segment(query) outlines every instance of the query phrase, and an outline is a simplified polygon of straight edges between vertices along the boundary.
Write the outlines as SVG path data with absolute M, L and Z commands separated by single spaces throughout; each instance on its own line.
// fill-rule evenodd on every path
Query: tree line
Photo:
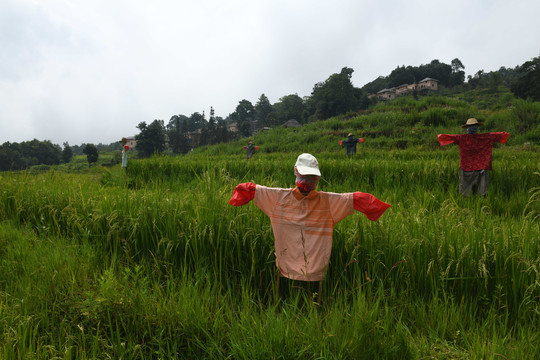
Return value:
M 463 63 L 457 58 L 446 64 L 435 59 L 428 64 L 417 66 L 398 66 L 387 76 L 381 76 L 360 88 L 354 87 L 351 80 L 354 69 L 347 67 L 342 68 L 340 72 L 332 74 L 324 81 L 315 84 L 309 96 L 301 97 L 296 94 L 285 95 L 273 104 L 263 92 L 254 105 L 247 99 L 240 100 L 233 113 L 224 118 L 216 116 L 212 107 L 207 120 L 205 113 L 196 112 L 188 116 L 180 114 L 172 116 L 166 125 L 164 120 L 155 120 L 149 124 L 142 122 L 137 125 L 137 153 L 139 157 L 148 157 L 156 153 L 163 153 L 168 147 L 173 153 L 180 154 L 185 153 L 195 147 L 230 141 L 239 136 L 245 137 L 253 135 L 254 123 L 259 128 L 280 126 L 292 118 L 301 124 L 326 119 L 334 116 L 366 109 L 378 101 L 368 96 L 384 89 L 417 82 L 425 78 L 433 78 L 438 80 L 441 88 L 462 88 L 462 90 L 495 87 L 502 85 L 509 87 L 516 97 L 540 101 L 540 57 L 536 57 L 515 68 L 501 67 L 498 71 L 488 72 L 481 70 L 472 76 L 468 75 L 466 83 Z M 6 143 L 0 146 L 0 170 L 21 170 L 33 165 L 42 164 L 52 165 L 70 161 L 72 156 L 89 152 L 94 160 L 94 148 L 98 151 L 111 151 L 118 150 L 119 146 L 117 142 L 107 145 L 84 144 L 72 147 L 65 143 L 63 149 L 49 141 L 34 140 L 21 143 Z M 236 131 L 228 130 L 235 123 Z
M 108 145 L 100 144 L 96 145 L 92 144 L 86 144 L 70 146 L 68 142 L 64 142 L 62 147 L 48 140 L 42 141 L 35 139 L 19 143 L 6 142 L 0 146 L 0 171 L 19 170 L 24 170 L 36 165 L 58 165 L 64 163 L 69 163 L 75 155 L 86 155 L 89 165 L 98 161 L 99 152 L 104 152 L 113 151 L 118 149 L 118 143 L 112 143 Z
M 137 127 L 141 132 L 136 136 L 138 157 L 147 157 L 164 151 L 166 142 L 173 153 L 185 153 L 194 147 L 214 144 L 229 141 L 239 136 L 243 137 L 252 136 L 255 122 L 259 128 L 279 126 L 291 119 L 304 123 L 326 119 L 344 113 L 368 108 L 373 102 L 366 91 L 354 87 L 351 81 L 353 69 L 344 66 L 340 73 L 332 74 L 326 81 L 315 84 L 311 95 L 303 98 L 295 94 L 283 96 L 278 102 L 271 104 L 267 96 L 263 92 L 254 106 L 249 100 L 244 99 L 239 102 L 233 113 L 229 114 L 225 119 L 215 116 L 213 107 L 210 111 L 210 115 L 207 121 L 205 114 L 197 112 L 188 117 L 184 115 L 173 115 L 167 124 L 162 120 L 155 120 L 151 123 L 141 122 Z M 235 124 L 236 130 L 231 132 L 228 128 L 230 124 Z
M 509 87 L 516 97 L 540 101 L 540 56 L 512 69 L 503 67 L 497 71 L 485 73 L 482 69 L 473 76 L 469 76 L 465 82 L 465 65 L 457 58 L 453 59 L 449 65 L 435 59 L 428 64 L 417 66 L 399 66 L 386 77 L 380 77 L 360 88 L 354 87 L 351 80 L 354 69 L 345 67 L 338 73 L 331 74 L 327 80 L 315 84 L 310 95 L 302 98 L 295 93 L 281 97 L 276 103 L 272 104 L 263 92 L 254 106 L 249 100 L 244 99 L 239 102 L 234 111 L 225 118 L 215 116 L 213 107 L 210 111 L 210 116 L 207 121 L 205 114 L 197 112 L 188 117 L 184 115 L 174 115 L 165 126 L 164 120 L 154 120 L 149 126 L 144 121 L 136 127 L 141 131 L 136 137 L 138 154 L 141 158 L 165 151 L 166 143 L 173 153 L 185 153 L 194 147 L 229 141 L 239 136 L 244 137 L 252 136 L 255 122 L 257 128 L 279 126 L 292 119 L 297 120 L 300 124 L 327 119 L 334 116 L 366 109 L 378 101 L 368 96 L 383 89 L 395 87 L 404 84 L 412 84 L 427 78 L 438 79 L 441 88 L 459 88 L 463 90 L 492 87 L 497 88 L 500 84 Z M 231 133 L 228 129 L 228 124 L 236 124 L 236 131 Z M 194 132 L 197 136 L 186 135 Z
M 48 140 L 42 141 L 35 140 L 18 143 L 14 143 L 6 142 L 0 146 L 0 171 L 15 170 L 21 170 L 29 168 L 30 166 L 43 164 L 48 165 L 56 165 L 62 162 L 70 162 L 73 156 L 72 150 L 68 143 L 64 143 L 64 150 L 59 145 L 53 144 Z

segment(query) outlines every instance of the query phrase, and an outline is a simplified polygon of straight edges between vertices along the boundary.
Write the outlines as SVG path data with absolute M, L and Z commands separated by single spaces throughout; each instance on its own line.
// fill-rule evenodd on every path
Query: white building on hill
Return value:
M 438 91 L 438 80 L 431 78 L 426 78 L 417 83 L 411 84 L 405 84 L 395 87 L 388 89 L 383 89 L 375 94 L 372 94 L 368 97 L 372 98 L 374 97 L 381 101 L 391 100 L 401 95 L 408 94 L 414 92 L 415 90 L 421 93 L 431 91 Z

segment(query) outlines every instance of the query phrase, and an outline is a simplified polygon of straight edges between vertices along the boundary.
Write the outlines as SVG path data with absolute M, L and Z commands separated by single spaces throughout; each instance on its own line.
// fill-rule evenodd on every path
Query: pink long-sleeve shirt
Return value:
M 336 193 L 312 191 L 306 196 L 302 195 L 298 189 L 271 188 L 266 186 L 256 185 L 254 197 L 254 204 L 258 207 L 270 218 L 275 240 L 275 248 L 276 264 L 281 274 L 285 277 L 296 280 L 309 281 L 319 281 L 323 279 L 330 259 L 334 226 L 354 212 L 356 203 L 356 208 L 363 212 L 372 220 L 378 219 L 390 205 L 382 202 L 369 193 Z

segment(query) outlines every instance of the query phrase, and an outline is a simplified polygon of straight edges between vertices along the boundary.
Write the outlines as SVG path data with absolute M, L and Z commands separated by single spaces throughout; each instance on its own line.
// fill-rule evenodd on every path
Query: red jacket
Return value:
M 448 134 L 439 134 L 438 139 L 441 146 L 455 143 L 459 146 L 460 154 L 460 166 L 463 171 L 490 170 L 492 169 L 492 147 L 494 142 L 506 143 L 507 140 L 510 134 L 506 132 L 495 132 L 491 133 L 469 134 L 450 135 Z

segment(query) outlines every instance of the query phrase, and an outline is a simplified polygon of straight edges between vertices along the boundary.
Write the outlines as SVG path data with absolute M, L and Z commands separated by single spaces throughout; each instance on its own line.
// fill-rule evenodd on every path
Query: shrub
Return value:
M 431 108 L 423 113 L 422 116 L 423 120 L 423 124 L 427 126 L 445 126 L 446 124 L 446 119 L 445 115 L 441 109 L 439 108 Z

